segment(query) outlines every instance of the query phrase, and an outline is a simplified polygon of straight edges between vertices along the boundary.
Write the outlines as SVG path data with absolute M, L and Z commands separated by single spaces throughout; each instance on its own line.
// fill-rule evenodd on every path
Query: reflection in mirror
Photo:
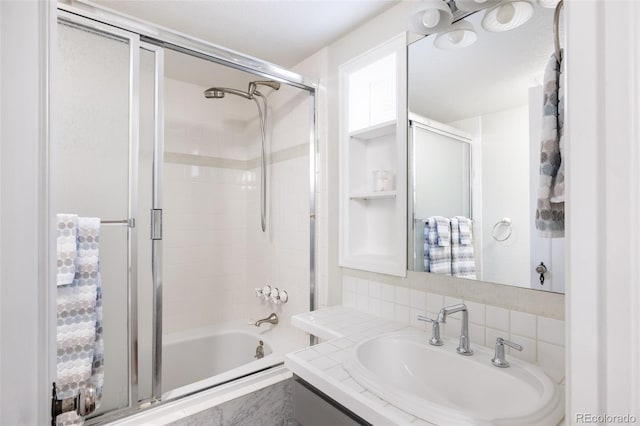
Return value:
M 535 226 L 540 164 L 540 152 L 543 124 L 543 83 L 545 69 L 554 53 L 554 9 L 535 5 L 532 18 L 520 27 L 504 32 L 485 31 L 481 24 L 486 11 L 479 11 L 465 18 L 475 29 L 477 41 L 469 46 L 458 49 L 439 48 L 434 42 L 438 35 L 432 34 L 410 45 L 408 54 L 409 134 L 409 269 L 451 275 L 516 286 L 564 293 L 564 238 L 542 238 Z M 447 262 L 448 258 L 451 266 L 441 267 Z

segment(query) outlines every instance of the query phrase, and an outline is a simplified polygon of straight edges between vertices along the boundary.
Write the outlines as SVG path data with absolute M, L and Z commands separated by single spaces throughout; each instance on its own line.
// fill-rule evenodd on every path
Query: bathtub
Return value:
M 283 324 L 274 325 L 264 324 L 259 328 L 249 324 L 245 321 L 233 321 L 183 332 L 168 334 L 163 337 L 162 382 L 162 400 L 166 401 L 194 393 L 283 363 L 284 354 L 309 343 L 292 336 L 287 336 L 287 327 Z M 260 359 L 254 358 L 259 341 L 263 342 L 264 357 Z

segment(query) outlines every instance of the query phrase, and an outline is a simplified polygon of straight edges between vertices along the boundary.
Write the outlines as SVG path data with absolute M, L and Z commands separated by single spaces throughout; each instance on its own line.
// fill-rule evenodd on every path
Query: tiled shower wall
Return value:
M 309 302 L 309 130 L 309 110 L 308 95 L 286 87 L 269 96 L 269 111 L 267 208 L 268 228 L 266 234 L 260 230 L 259 147 L 260 136 L 257 115 L 243 121 L 238 118 L 244 111 L 233 110 L 233 104 L 203 99 L 201 86 L 167 79 L 167 118 L 164 172 L 164 242 L 165 332 L 169 333 L 232 320 L 266 317 L 272 310 L 281 316 L 281 327 L 289 327 L 288 315 L 308 310 Z M 274 305 L 257 298 L 253 289 L 268 284 L 289 291 L 290 301 L 285 305 Z M 240 107 L 255 110 L 255 104 L 244 103 Z
M 497 337 L 502 337 L 520 344 L 524 347 L 522 353 L 506 347 L 510 356 L 537 364 L 554 379 L 561 383 L 565 376 L 564 364 L 565 346 L 564 321 L 479 303 L 408 288 L 345 275 L 343 279 L 343 305 L 387 319 L 409 324 L 418 328 L 427 330 L 428 323 L 416 320 L 419 314 L 435 319 L 442 307 L 464 302 L 467 306 L 469 314 L 469 333 L 471 344 L 493 348 Z M 449 317 L 441 330 L 446 337 L 459 338 L 461 323 L 459 312 Z

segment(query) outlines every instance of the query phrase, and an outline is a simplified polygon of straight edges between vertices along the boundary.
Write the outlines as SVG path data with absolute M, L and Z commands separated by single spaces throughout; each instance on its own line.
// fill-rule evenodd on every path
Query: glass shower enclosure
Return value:
M 247 327 L 247 318 L 256 320 L 273 310 L 282 318 L 314 307 L 315 147 L 315 85 L 290 71 L 164 30 L 159 29 L 77 4 L 59 6 L 54 100 L 57 136 L 53 152 L 56 212 L 100 218 L 100 270 L 102 285 L 104 357 L 104 385 L 100 407 L 86 419 L 92 425 L 128 415 L 142 408 L 193 393 L 282 362 L 275 356 L 294 341 L 308 343 L 308 338 L 293 332 L 282 338 L 278 327 Z M 243 88 L 251 80 L 273 80 L 284 84 L 279 91 L 264 90 L 270 104 L 267 131 L 267 232 L 260 231 L 259 120 L 254 106 L 242 99 L 207 100 L 202 91 L 213 84 Z M 270 282 L 287 289 L 291 301 L 282 305 L 256 296 L 254 290 Z M 222 360 L 214 348 L 231 345 L 235 351 L 250 352 L 247 368 Z M 215 370 L 185 372 L 189 364 L 218 364 Z M 187 358 L 209 346 L 214 347 L 204 361 Z M 253 360 L 257 342 L 264 340 L 264 359 Z M 214 336 L 200 347 L 193 336 Z

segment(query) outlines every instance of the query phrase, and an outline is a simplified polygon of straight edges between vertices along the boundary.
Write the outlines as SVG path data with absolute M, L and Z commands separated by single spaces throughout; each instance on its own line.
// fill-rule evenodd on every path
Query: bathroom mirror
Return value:
M 429 217 L 458 218 L 450 222 L 451 237 L 464 238 L 468 247 L 450 247 L 463 253 L 463 266 L 456 276 L 509 285 L 564 293 L 564 238 L 541 238 L 534 224 L 538 188 L 543 96 L 542 86 L 544 71 L 554 51 L 554 10 L 533 4 L 533 17 L 521 26 L 505 32 L 488 32 L 481 25 L 485 12 L 480 11 L 464 19 L 475 27 L 477 41 L 462 49 L 443 49 L 435 46 L 436 34 L 427 36 L 409 45 L 408 56 L 409 148 L 408 270 L 447 273 L 430 266 L 424 252 L 430 231 L 437 247 L 440 235 L 436 223 L 430 228 Z M 564 31 L 560 24 L 560 41 Z

